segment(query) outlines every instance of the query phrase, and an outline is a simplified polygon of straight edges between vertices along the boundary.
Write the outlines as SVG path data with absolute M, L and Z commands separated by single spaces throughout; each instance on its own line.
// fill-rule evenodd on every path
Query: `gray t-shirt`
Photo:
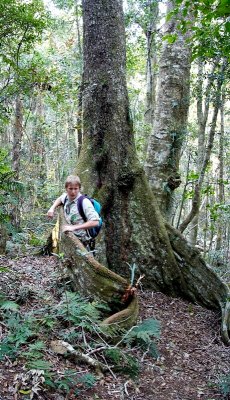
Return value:
M 78 200 L 78 198 L 83 194 L 79 193 L 78 196 L 72 201 L 70 201 L 66 192 L 61 195 L 61 200 L 64 205 L 64 211 L 66 220 L 68 224 L 82 224 L 86 221 L 84 221 L 79 213 L 77 204 Z M 93 205 L 89 199 L 85 198 L 84 197 L 82 204 L 84 213 L 87 219 L 87 221 L 99 221 L 100 219 L 99 215 L 98 214 L 94 208 Z M 86 240 L 90 238 L 87 232 L 87 230 L 83 229 L 82 230 L 78 230 L 74 231 L 74 235 L 75 234 L 80 238 L 84 240 Z

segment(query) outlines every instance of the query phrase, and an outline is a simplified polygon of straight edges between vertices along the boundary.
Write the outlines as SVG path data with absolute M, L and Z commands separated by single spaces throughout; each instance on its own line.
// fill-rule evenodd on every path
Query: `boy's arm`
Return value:
M 58 206 L 62 205 L 62 203 L 61 196 L 55 200 L 53 204 L 50 208 L 47 213 L 47 215 L 49 218 L 53 218 L 55 210 Z
M 62 231 L 63 232 L 65 232 L 70 231 L 68 232 L 84 229 L 88 229 L 99 225 L 99 221 L 97 220 L 90 220 L 92 221 L 88 221 L 81 224 L 72 225 L 64 225 Z

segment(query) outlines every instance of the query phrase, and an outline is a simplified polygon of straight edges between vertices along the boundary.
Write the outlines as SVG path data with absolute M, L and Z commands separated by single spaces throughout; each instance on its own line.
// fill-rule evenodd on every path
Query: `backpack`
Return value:
M 84 222 L 87 222 L 87 219 L 84 212 L 83 206 L 83 202 L 84 198 L 88 198 L 91 202 L 93 205 L 95 210 L 99 215 L 100 218 L 98 226 L 87 229 L 88 232 L 91 237 L 92 238 L 96 238 L 100 231 L 102 226 L 102 219 L 100 214 L 101 210 L 101 204 L 95 199 L 90 197 L 86 194 L 84 195 L 82 195 L 78 198 L 77 203 L 78 211 Z M 64 202 L 64 206 L 67 200 L 67 195 Z
M 87 229 L 91 237 L 91 238 L 95 238 L 99 233 L 101 229 L 102 225 L 102 219 L 100 214 L 101 210 L 101 205 L 97 200 L 86 195 L 82 195 L 78 198 L 77 207 L 78 205 L 78 210 L 80 215 L 84 221 L 85 222 L 87 221 L 86 217 L 84 213 L 83 206 L 83 202 L 84 198 L 88 198 L 91 202 L 93 205 L 95 210 L 99 215 L 100 218 L 98 226 Z

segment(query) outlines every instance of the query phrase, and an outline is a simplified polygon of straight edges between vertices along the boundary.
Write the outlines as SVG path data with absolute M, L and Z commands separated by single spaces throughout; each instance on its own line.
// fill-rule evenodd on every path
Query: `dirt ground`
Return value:
M 230 349 L 224 346 L 220 338 L 220 317 L 217 313 L 203 308 L 180 299 L 171 298 L 161 293 L 153 293 L 149 291 L 139 291 L 140 319 L 155 318 L 161 323 L 161 334 L 158 343 L 159 356 L 156 360 L 144 353 L 140 355 L 138 348 L 136 355 L 140 362 L 140 372 L 136 379 L 116 373 L 99 374 L 93 388 L 83 390 L 77 396 L 70 392 L 64 395 L 61 390 L 55 391 L 44 386 L 38 392 L 32 399 L 63 400 L 72 400 L 76 399 L 87 400 L 129 399 L 138 400 L 223 400 L 228 398 L 221 390 L 220 382 L 222 382 L 224 377 L 230 374 Z M 57 295 L 58 284 L 57 261 L 55 257 L 41 257 L 27 256 L 13 259 L 0 257 L 1 267 L 7 267 L 10 271 L 0 273 L 0 293 L 4 293 L 8 298 L 21 304 L 21 312 L 28 312 L 47 304 L 49 299 Z M 26 400 L 30 398 L 28 393 L 21 393 L 15 390 L 15 382 L 20 374 L 26 373 L 23 357 L 13 360 L 6 356 L 0 362 L 0 400 Z M 90 372 L 95 373 L 87 365 L 79 364 L 56 354 L 50 350 L 47 354 L 47 358 L 52 362 L 53 370 L 57 372 L 66 368 L 73 368 L 81 373 Z M 0 338 L 2 342 L 6 335 L 7 329 L 2 315 L 0 319 Z

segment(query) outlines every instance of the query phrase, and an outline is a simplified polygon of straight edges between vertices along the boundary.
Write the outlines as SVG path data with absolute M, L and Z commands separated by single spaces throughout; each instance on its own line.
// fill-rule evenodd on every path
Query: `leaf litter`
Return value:
M 221 389 L 221 383 L 230 376 L 230 349 L 224 346 L 220 338 L 220 315 L 216 312 L 211 311 L 183 300 L 169 297 L 161 293 L 154 293 L 150 291 L 139 292 L 140 308 L 140 321 L 151 318 L 157 319 L 161 327 L 160 337 L 157 342 L 158 358 L 151 357 L 147 351 L 141 354 L 138 347 L 133 351 L 140 363 L 140 371 L 136 378 L 131 378 L 123 373 L 109 371 L 105 373 L 99 372 L 95 373 L 89 365 L 56 354 L 48 344 L 43 360 L 35 359 L 31 361 L 31 367 L 26 364 L 26 360 L 22 354 L 17 354 L 13 357 L 7 355 L 0 360 L 0 400 L 25 400 L 29 399 L 54 400 L 72 400 L 76 399 L 87 400 L 129 399 L 136 400 L 222 400 L 230 398 L 228 390 Z M 0 292 L 10 301 L 20 305 L 20 314 L 28 316 L 48 307 L 60 298 L 61 287 L 64 279 L 60 274 L 56 257 L 46 257 L 26 256 L 13 259 L 2 255 L 0 263 L 3 270 L 0 274 Z M 29 326 L 24 334 L 28 343 L 40 342 L 37 352 L 41 351 L 43 340 L 47 341 L 47 337 L 35 332 L 29 332 Z M 0 340 L 3 347 L 7 330 L 2 313 L 0 320 Z M 71 389 L 70 381 L 77 376 L 84 380 L 84 385 L 78 377 L 75 390 Z M 45 323 L 50 323 L 50 342 L 55 339 L 55 328 L 52 328 L 52 323 L 47 320 Z M 52 380 L 57 376 L 61 377 L 59 387 L 52 388 Z M 50 386 L 44 385 L 46 367 L 49 372 Z M 31 368 L 37 365 L 41 363 L 39 369 Z M 97 377 L 93 381 L 92 372 Z M 29 347 L 25 345 L 25 353 Z

